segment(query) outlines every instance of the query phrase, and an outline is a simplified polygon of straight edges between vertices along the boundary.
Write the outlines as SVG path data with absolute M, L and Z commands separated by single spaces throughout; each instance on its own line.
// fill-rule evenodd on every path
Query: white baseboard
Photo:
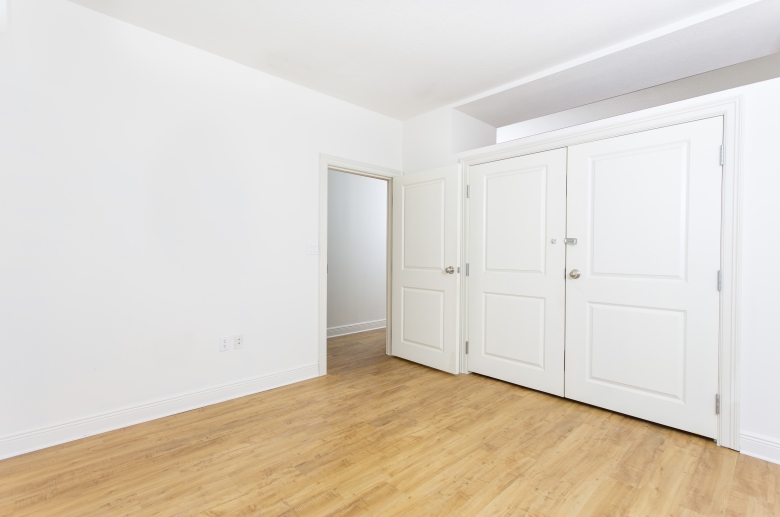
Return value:
M 773 463 L 780 464 L 780 441 L 776 439 L 756 434 L 743 432 L 740 436 L 740 452 L 747 455 L 768 461 Z
M 273 373 L 259 377 L 140 405 L 101 414 L 56 425 L 36 429 L 0 438 L 0 459 L 7 458 L 133 425 L 272 389 L 318 376 L 318 364 L 312 364 L 281 372 Z
M 327 329 L 327 338 L 334 337 L 373 330 L 384 328 L 386 327 L 386 319 L 379 320 L 371 321 L 348 325 L 333 327 Z

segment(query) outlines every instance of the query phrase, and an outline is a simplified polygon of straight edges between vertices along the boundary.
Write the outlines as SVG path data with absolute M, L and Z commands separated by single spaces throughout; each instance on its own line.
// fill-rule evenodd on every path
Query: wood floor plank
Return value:
M 725 451 L 718 448 L 715 444 L 711 444 L 700 455 L 690 488 L 681 502 L 681 506 L 694 512 L 706 515 L 722 515 L 725 510 L 727 497 L 731 484 L 739 454 L 734 451 Z
M 602 480 L 597 490 L 591 496 L 585 504 L 579 514 L 583 517 L 624 517 L 633 504 L 639 492 L 639 490 L 616 479 L 608 476 Z
M 385 355 L 385 333 L 381 330 L 329 339 L 329 375 L 5 460 L 0 462 L 0 515 L 56 517 L 127 516 L 229 517 L 237 516 L 408 517 L 412 516 L 613 517 L 662 515 L 672 517 L 780 516 L 780 467 L 721 448 L 706 439 L 474 374 L 454 376 Z
M 673 503 L 677 500 L 678 492 L 695 466 L 696 458 L 685 450 L 673 446 L 663 450 L 658 461 L 653 467 L 646 481 L 640 489 L 636 499 L 627 513 L 629 517 L 653 517 L 667 516 L 674 510 Z

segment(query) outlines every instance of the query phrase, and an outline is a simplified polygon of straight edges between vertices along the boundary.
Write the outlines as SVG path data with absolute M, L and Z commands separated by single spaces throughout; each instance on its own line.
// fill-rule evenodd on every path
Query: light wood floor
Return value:
M 0 462 L 0 515 L 27 516 L 157 515 L 172 516 L 598 516 L 780 516 L 780 467 L 718 447 L 709 440 L 475 375 L 452 376 L 384 355 L 384 331 L 374 331 L 330 340 L 328 376 L 51 448 Z

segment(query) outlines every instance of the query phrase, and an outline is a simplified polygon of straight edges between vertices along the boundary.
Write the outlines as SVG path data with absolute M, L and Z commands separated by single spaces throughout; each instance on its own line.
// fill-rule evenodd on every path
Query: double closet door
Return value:
M 717 435 L 715 397 L 718 392 L 719 288 L 722 168 L 719 160 L 724 121 L 719 117 L 473 166 L 469 170 L 468 261 L 468 367 L 470 371 L 710 437 Z

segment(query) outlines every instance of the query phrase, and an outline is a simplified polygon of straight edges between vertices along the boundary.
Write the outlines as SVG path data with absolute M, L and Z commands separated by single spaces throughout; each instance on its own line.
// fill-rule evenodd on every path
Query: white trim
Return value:
M 114 430 L 200 408 L 313 378 L 318 377 L 318 367 L 315 363 L 246 380 L 206 389 L 148 403 L 108 412 L 51 426 L 44 427 L 0 438 L 0 460 Z
M 488 147 L 461 152 L 455 155 L 468 166 L 575 145 L 656 128 L 724 115 L 729 106 L 736 106 L 741 102 L 741 96 L 736 96 L 731 92 L 721 92 L 616 116 L 505 142 Z
M 462 271 L 460 290 L 460 327 L 459 346 L 460 364 L 459 373 L 469 374 L 467 348 L 466 344 L 469 338 L 468 303 L 469 303 L 468 292 L 469 277 L 466 276 L 467 267 L 469 262 L 468 258 L 469 226 L 469 199 L 468 195 L 469 189 L 468 166 L 464 164 L 464 160 L 459 160 L 459 170 L 461 181 L 461 188 L 463 203 L 461 211 L 461 238 L 460 259 Z
M 753 457 L 774 463 L 780 464 L 780 442 L 765 436 L 751 433 L 743 432 L 740 437 L 741 453 Z
M 327 329 L 327 336 L 328 338 L 341 336 L 385 328 L 387 319 L 378 320 L 365 322 L 340 326 L 332 327 Z
M 739 399 L 740 345 L 739 341 L 740 303 L 739 283 L 740 261 L 741 212 L 740 175 L 741 115 L 742 97 L 728 91 L 682 101 L 521 139 L 458 154 L 464 169 L 464 183 L 469 181 L 470 166 L 638 132 L 718 116 L 724 117 L 724 131 L 725 163 L 723 167 L 723 183 L 721 241 L 721 265 L 723 272 L 721 299 L 719 374 L 721 408 L 718 427 L 718 444 L 739 451 Z M 468 235 L 464 233 L 464 255 L 468 245 Z M 464 326 L 468 319 L 467 311 L 464 315 Z M 469 310 L 465 302 L 464 311 Z M 468 300 L 466 291 L 463 299 Z
M 356 161 L 320 154 L 319 175 L 319 247 L 318 290 L 318 349 L 319 375 L 327 375 L 327 340 L 328 336 L 327 321 L 327 256 L 328 202 L 328 170 L 332 169 L 353 174 L 372 177 L 388 181 L 387 254 L 387 283 L 386 322 L 391 322 L 391 310 L 392 234 L 392 178 L 403 175 L 401 171 L 371 165 Z M 386 353 L 391 354 L 391 333 L 388 326 L 386 341 Z

